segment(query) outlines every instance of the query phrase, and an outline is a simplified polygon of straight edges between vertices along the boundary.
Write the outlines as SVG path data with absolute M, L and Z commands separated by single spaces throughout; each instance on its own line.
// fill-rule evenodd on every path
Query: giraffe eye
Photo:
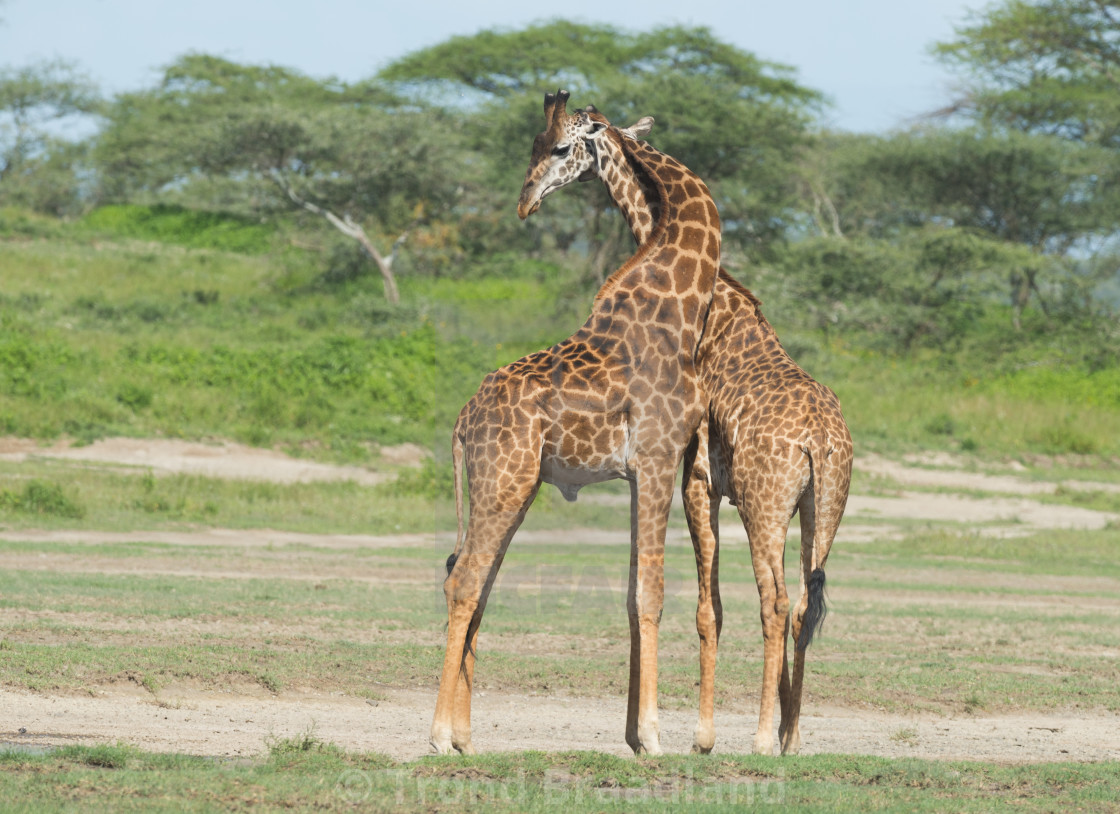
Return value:
M 557 157 L 564 157 L 568 155 L 571 149 L 571 144 L 566 144 L 564 145 L 559 145 L 552 150 L 552 154 Z

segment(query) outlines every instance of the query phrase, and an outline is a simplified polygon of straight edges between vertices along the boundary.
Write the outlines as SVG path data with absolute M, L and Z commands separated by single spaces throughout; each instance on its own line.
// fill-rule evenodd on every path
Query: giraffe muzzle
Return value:
M 534 191 L 539 188 L 537 184 L 528 184 L 524 187 L 518 203 L 518 215 L 521 220 L 524 220 L 537 211 L 540 207 L 543 199 L 548 191 L 542 191 L 541 194 L 534 194 Z
M 525 220 L 539 209 L 540 205 L 540 198 L 533 201 L 520 201 L 518 205 L 518 215 L 521 220 Z

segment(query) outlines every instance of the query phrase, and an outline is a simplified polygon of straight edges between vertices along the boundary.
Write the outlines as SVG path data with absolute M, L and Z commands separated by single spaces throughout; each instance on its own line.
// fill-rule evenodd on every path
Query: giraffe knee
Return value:
M 467 572 L 463 569 L 450 573 L 444 582 L 444 594 L 449 605 L 460 605 L 465 602 L 473 602 L 477 604 L 480 584 L 476 574 Z

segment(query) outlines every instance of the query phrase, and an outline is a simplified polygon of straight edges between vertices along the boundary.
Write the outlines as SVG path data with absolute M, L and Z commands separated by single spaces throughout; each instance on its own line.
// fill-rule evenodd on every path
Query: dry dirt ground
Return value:
M 124 741 L 149 750 L 221 756 L 252 756 L 265 751 L 271 741 L 310 734 L 348 749 L 377 751 L 404 760 L 428 754 L 427 732 L 434 703 L 434 692 L 385 688 L 377 701 L 298 690 L 273 694 L 255 684 L 222 692 L 185 685 L 164 686 L 155 697 L 144 687 L 126 682 L 101 689 L 93 696 L 59 696 L 0 689 L 0 744 L 49 745 Z M 1120 760 L 1120 716 L 1107 714 L 979 716 L 892 715 L 861 710 L 817 708 L 802 718 L 803 752 L 1022 762 Z M 891 532 L 890 518 L 955 519 L 985 523 L 985 534 L 1009 535 L 1041 528 L 1099 528 L 1120 518 L 1103 512 L 1037 502 L 1031 496 L 1057 489 L 1058 482 L 1030 482 L 1011 473 L 996 476 L 964 471 L 951 459 L 899 462 L 869 456 L 856 462 L 863 471 L 889 477 L 903 489 L 888 496 L 853 495 L 837 544 L 854 543 Z M 483 691 L 476 698 L 474 742 L 478 751 L 593 749 L 623 755 L 625 703 L 616 698 L 528 695 Z M 170 441 L 105 440 L 80 449 L 61 444 L 49 448 L 11 439 L 0 439 L 0 459 L 16 461 L 35 455 L 226 477 L 288 480 L 348 478 L 371 484 L 378 476 L 362 469 L 326 466 L 227 443 L 207 445 Z M 1 532 L 7 540 L 140 540 L 222 545 L 232 541 L 248 546 L 293 542 L 330 547 L 431 544 L 423 534 L 386 537 L 299 534 L 266 530 L 254 532 L 214 530 L 193 533 Z M 756 712 L 717 712 L 717 752 L 749 752 L 756 725 Z M 668 752 L 688 752 L 695 712 L 667 709 L 661 711 L 662 747 Z M 417 449 L 383 450 L 403 464 L 416 461 Z M 1118 490 L 1114 484 L 1065 484 L 1068 489 Z M 722 526 L 725 536 L 745 535 L 731 516 Z M 959 493 L 966 490 L 999 492 L 999 497 L 978 498 Z M 958 493 L 907 491 L 907 487 L 938 487 Z M 82 558 L 82 571 L 97 570 L 96 558 Z M 28 567 L 13 560 L 7 567 Z

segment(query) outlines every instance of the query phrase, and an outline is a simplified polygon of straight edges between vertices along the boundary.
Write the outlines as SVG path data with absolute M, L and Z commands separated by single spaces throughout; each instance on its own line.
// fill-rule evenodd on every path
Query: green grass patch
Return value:
M 364 696 L 383 687 L 434 687 L 442 657 L 445 606 L 441 588 L 447 547 L 436 543 L 387 547 L 283 545 L 254 546 L 11 541 L 0 544 L 10 566 L 0 577 L 0 607 L 33 615 L 6 628 L 0 681 L 10 686 L 73 691 L 129 679 L 155 691 L 185 680 L 223 688 L 233 681 L 249 681 L 276 692 L 304 685 L 312 675 L 317 689 Z M 978 548 L 984 541 L 921 534 L 908 540 L 835 551 L 829 566 L 831 614 L 809 657 L 807 686 L 811 703 L 955 714 L 1025 710 L 1116 709 L 1117 665 L 1106 656 L 1119 645 L 1115 593 L 1120 575 L 1108 576 L 1088 559 L 1085 574 L 1062 577 L 1043 573 L 1062 558 L 1045 544 L 1045 535 L 1018 548 L 1012 567 Z M 482 631 L 477 688 L 514 692 L 562 692 L 625 698 L 628 652 L 625 602 L 628 544 L 581 543 L 578 529 L 567 543 L 514 543 L 490 599 Z M 725 620 L 721 645 L 718 704 L 738 708 L 756 703 L 762 653 L 757 596 L 747 547 L 734 544 L 721 553 L 721 581 Z M 665 613 L 661 624 L 661 701 L 669 707 L 692 708 L 696 702 L 695 576 L 690 544 L 683 540 L 667 548 Z M 1086 550 L 1105 558 L 1113 544 L 1106 531 L 1082 534 Z M 794 580 L 796 553 L 787 551 L 787 574 Z
M 1029 575 L 1053 574 L 1095 576 L 1120 579 L 1120 528 L 1089 532 L 1057 529 L 1023 536 L 1001 537 L 943 531 L 910 534 L 900 540 L 884 540 L 861 544 L 859 555 L 880 555 L 926 567 L 962 567 Z
M 20 464 L 0 463 L 0 526 L 11 528 L 87 528 L 113 531 L 179 529 L 200 524 L 230 528 L 267 528 L 307 532 L 358 534 L 422 533 L 455 529 L 454 508 L 449 495 L 441 501 L 394 486 L 370 487 L 351 481 L 327 481 L 289 484 L 212 478 L 185 474 L 156 475 L 143 469 L 129 475 L 106 468 L 43 460 Z
M 379 754 L 350 754 L 310 737 L 279 744 L 255 760 L 228 761 L 146 753 L 123 746 L 72 747 L 42 755 L 0 753 L 0 779 L 9 793 L 9 810 L 42 811 L 71 810 L 77 800 L 84 810 L 141 811 L 314 809 L 320 811 L 470 811 L 565 812 L 641 810 L 727 811 L 779 806 L 800 811 L 856 812 L 877 811 L 990 811 L 993 797 L 1014 802 L 1017 811 L 1113 810 L 1120 793 L 1120 768 L 1116 763 L 1007 766 L 976 762 L 947 762 L 824 755 L 794 758 L 684 756 L 626 759 L 590 752 L 498 754 L 471 757 L 433 758 L 397 763 Z
M 0 524 L 10 528 L 85 528 L 116 531 L 176 528 L 198 524 L 230 528 L 267 528 L 306 532 L 364 534 L 426 533 L 456 529 L 450 461 L 426 458 L 418 469 L 385 467 L 381 470 L 392 480 L 373 487 L 350 481 L 323 481 L 291 484 L 224 479 L 185 474 L 157 474 L 149 470 L 120 471 L 121 467 L 88 465 L 44 458 L 17 464 L 0 462 Z M 523 526 L 527 531 L 571 527 L 625 530 L 629 528 L 629 504 L 584 499 L 575 504 L 566 503 L 555 488 L 543 487 Z M 620 496 L 625 484 L 620 482 L 587 488 L 585 495 Z
M 107 205 L 94 210 L 82 218 L 80 225 L 90 232 L 104 237 L 141 239 L 185 246 L 257 254 L 268 251 L 275 233 L 275 227 L 247 217 L 226 213 L 196 210 L 170 205 Z
M 164 207 L 112 206 L 93 211 L 81 224 L 60 224 L 5 209 L 0 218 L 0 261 L 6 272 L 0 302 L 0 432 L 40 438 L 68 435 L 87 440 L 111 434 L 229 437 L 259 445 L 317 444 L 327 455 L 361 461 L 370 444 L 410 440 L 433 448 L 445 461 L 449 432 L 459 410 L 488 371 L 570 335 L 584 320 L 592 296 L 576 270 L 511 255 L 467 265 L 457 278 L 402 277 L 403 304 L 389 308 L 373 274 L 326 286 L 320 258 L 272 245 L 271 228 L 228 215 Z M 770 316 L 811 374 L 838 390 L 859 449 L 892 452 L 937 449 L 1016 457 L 1045 455 L 1109 462 L 1120 455 L 1120 374 L 1087 350 L 1088 343 L 1071 334 L 1062 353 L 1025 331 L 1014 336 L 995 323 L 978 326 L 984 340 L 944 354 L 922 349 L 900 357 L 867 350 L 859 337 L 826 339 L 796 326 L 784 329 L 779 307 Z

